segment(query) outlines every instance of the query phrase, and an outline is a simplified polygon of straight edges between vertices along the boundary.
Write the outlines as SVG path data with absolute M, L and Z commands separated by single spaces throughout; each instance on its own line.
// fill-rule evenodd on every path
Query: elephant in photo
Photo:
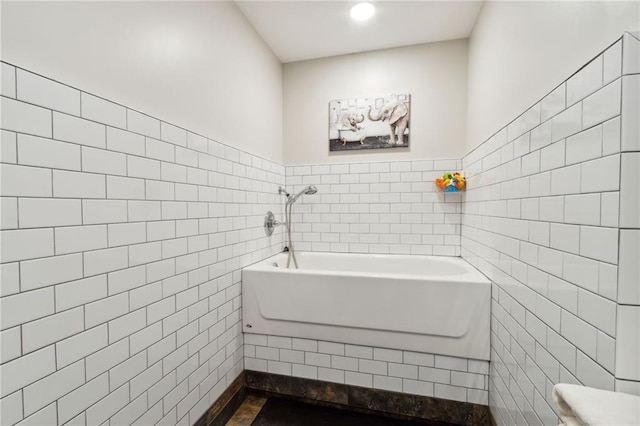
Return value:
M 343 146 L 349 141 L 359 141 L 362 146 L 364 143 L 365 137 L 362 131 L 362 126 L 358 123 L 362 123 L 365 119 L 364 114 L 352 113 L 345 113 L 341 118 L 341 124 L 338 126 L 339 136 Z
M 351 130 L 356 131 L 360 129 L 359 123 L 363 122 L 365 118 L 363 114 L 347 113 L 342 116 L 342 122 L 343 130 Z
M 381 107 L 378 112 L 372 115 L 372 107 L 369 105 L 368 116 L 369 120 L 376 121 L 383 121 L 389 124 L 390 139 L 388 143 L 392 144 L 403 145 L 403 137 L 405 130 L 409 128 L 409 108 L 406 103 L 399 101 L 394 101 L 386 104 Z

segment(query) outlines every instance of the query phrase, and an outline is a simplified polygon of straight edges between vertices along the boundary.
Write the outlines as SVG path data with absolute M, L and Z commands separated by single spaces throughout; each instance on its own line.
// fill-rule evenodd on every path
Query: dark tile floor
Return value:
M 236 412 L 226 426 L 356 426 L 360 425 L 367 426 L 416 426 L 417 424 L 437 426 L 448 426 L 448 424 L 436 422 L 420 422 L 406 421 L 342 410 L 334 408 L 320 406 L 279 398 L 263 398 L 250 395 Z

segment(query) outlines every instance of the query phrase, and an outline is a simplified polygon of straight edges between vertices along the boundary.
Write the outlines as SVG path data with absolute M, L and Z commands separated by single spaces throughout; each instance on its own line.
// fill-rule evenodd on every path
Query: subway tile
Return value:
M 4 196 L 52 197 L 52 177 L 51 170 L 40 168 L 6 164 L 0 164 L 0 193 Z
M 55 403 L 51 403 L 46 407 L 26 418 L 18 424 L 21 426 L 38 426 L 46 424 L 55 424 L 57 417 L 57 409 Z
M 160 121 L 152 117 L 127 108 L 127 128 L 129 131 L 158 139 L 160 138 Z
M 619 305 L 617 311 L 616 348 L 615 374 L 616 378 L 622 379 L 640 381 L 640 366 L 637 361 L 639 357 L 640 339 L 640 306 Z
M 146 270 L 144 266 L 140 266 L 136 267 L 132 267 L 118 271 L 112 272 L 108 274 L 108 288 L 109 296 L 136 288 L 146 284 Z
M 0 161 L 3 163 L 10 163 L 17 164 L 17 137 L 16 133 L 3 130 L 0 130 Z
M 605 369 L 612 374 L 615 370 L 615 339 L 608 335 L 599 331 L 597 339 L 597 362 Z
M 30 290 L 82 278 L 83 274 L 82 254 L 65 255 L 21 262 L 21 287 L 22 291 Z
M 551 195 L 576 194 L 580 193 L 580 173 L 582 169 L 582 164 L 576 164 L 572 166 L 559 168 L 551 171 Z
M 82 200 L 83 225 L 123 222 L 127 222 L 127 202 L 122 200 Z
M 82 92 L 81 95 L 82 109 L 81 114 L 83 118 L 98 122 L 104 124 L 124 129 L 126 126 L 127 119 L 126 114 L 126 108 L 120 105 L 84 92 Z
M 403 379 L 403 392 L 416 395 L 429 396 L 434 396 L 434 384 L 432 383 L 414 380 L 407 379 Z
M 620 163 L 620 155 L 612 155 L 607 157 L 586 162 L 582 164 L 580 181 L 582 192 L 594 192 L 615 191 L 619 189 Z
M 47 288 L 36 291 L 32 291 L 4 297 L 0 301 L 0 306 L 3 308 L 0 314 L 2 330 L 31 321 L 54 313 L 53 288 Z
M 134 245 L 129 247 L 129 266 L 131 267 L 151 262 L 162 259 L 161 248 L 161 242 L 150 242 L 152 243 Z
M 161 206 L 160 202 L 154 201 L 136 201 L 132 200 L 127 202 L 128 208 L 128 217 L 129 221 L 148 221 L 159 220 L 161 217 Z
M 135 399 L 131 395 L 132 402 L 127 405 L 110 418 L 110 422 L 113 422 L 115 424 L 132 424 L 141 416 L 147 412 L 147 399 L 145 394 Z M 152 424 L 147 421 L 146 425 L 147 424 Z
M 113 320 L 108 323 L 109 337 L 109 342 L 110 344 L 130 335 L 142 329 L 146 326 L 146 309 L 139 309 L 135 311 Z
M 470 373 L 466 372 L 452 371 L 451 374 L 451 384 L 457 386 L 467 388 L 484 389 L 484 375 L 480 374 Z
M 640 73 L 640 40 L 635 36 L 630 33 L 626 32 L 624 33 L 622 43 L 622 75 L 636 74 Z
M 121 152 L 129 154 L 144 156 L 145 154 L 145 138 L 141 135 L 112 127 L 107 127 L 106 145 L 109 150 Z
M 208 152 L 208 144 L 206 138 L 197 134 L 191 132 L 187 132 L 187 148 L 206 153 Z
M 552 120 L 552 141 L 554 142 L 572 135 L 578 132 L 582 129 L 582 103 L 578 103 L 555 116 Z
M 0 363 L 5 363 L 14 359 L 19 358 L 22 354 L 22 338 L 21 327 L 14 327 L 0 332 L 0 344 L 3 350 L 0 354 Z
M 53 170 L 53 196 L 59 198 L 105 198 L 105 176 L 91 173 L 84 173 Z
M 601 88 L 603 83 L 603 70 L 604 56 L 600 55 L 585 66 L 568 80 L 566 84 L 567 90 L 567 105 L 569 106 L 583 99 L 590 94 Z
M 440 398 L 466 402 L 466 390 L 465 388 L 443 384 L 436 383 L 435 386 L 434 394 L 436 398 Z
M 603 122 L 620 114 L 621 106 L 621 80 L 616 80 L 583 100 L 582 123 L 584 129 Z
M 598 292 L 598 282 L 599 266 L 597 261 L 565 253 L 563 256 L 562 278 L 579 286 L 594 292 Z
M 127 158 L 128 176 L 133 177 L 151 179 L 160 179 L 161 175 L 160 172 L 160 162 L 156 160 L 132 156 L 128 156 Z
M 50 345 L 84 330 L 84 311 L 82 306 L 77 308 L 58 313 L 39 320 L 27 323 L 22 326 L 23 350 L 26 353 L 39 349 L 45 346 Z
M 594 387 L 605 390 L 614 391 L 615 381 L 614 376 L 609 373 L 589 357 L 578 351 L 577 356 L 577 360 L 576 377 L 586 386 Z
M 616 264 L 618 261 L 618 229 L 614 228 L 595 227 L 587 226 L 582 226 L 580 232 L 580 255 L 605 262 Z
M 552 248 L 576 254 L 579 254 L 580 246 L 580 227 L 576 225 L 560 224 L 551 224 L 550 228 L 551 236 L 550 243 Z
M 94 277 L 63 284 L 55 286 L 55 293 L 56 311 L 58 312 L 78 306 L 86 304 L 102 298 L 107 297 L 107 279 L 106 275 L 102 275 Z
M 107 176 L 106 182 L 107 198 L 114 199 L 136 199 L 141 200 L 145 198 L 145 181 L 141 179 L 136 179 L 124 177 L 111 176 Z
M 598 330 L 581 319 L 565 311 L 562 312 L 561 334 L 586 354 L 595 358 L 596 354 L 597 331 Z
M 637 95 L 640 90 L 640 75 L 636 75 L 624 76 L 622 80 L 622 89 L 623 93 L 622 97 L 621 116 L 621 151 L 640 151 L 640 125 L 637 118 L 640 114 L 640 96 Z
M 554 116 L 562 111 L 566 108 L 566 101 L 565 97 L 566 93 L 566 84 L 563 83 L 551 92 L 540 102 L 541 108 L 541 120 L 545 121 Z
M 17 71 L 17 99 L 36 105 L 78 116 L 80 115 L 80 93 L 78 90 L 54 81 L 26 71 L 19 69 Z
M 615 336 L 616 320 L 616 303 L 593 293 L 580 289 L 578 292 L 578 314 L 581 318 L 612 337 Z
M 0 421 L 4 424 L 14 424 L 19 422 L 23 417 L 23 396 L 20 390 L 0 399 Z M 3 86 L 6 83 L 2 82 Z
M 396 392 L 402 392 L 402 379 L 400 378 L 374 375 L 373 379 L 373 389 L 381 389 Z
M 76 225 L 82 224 L 81 201 L 72 199 L 55 199 L 21 198 L 18 203 L 19 213 L 19 224 L 21 228 L 31 228 L 57 226 Z
M 16 68 L 8 64 L 4 63 L 0 63 L 0 75 L 1 79 L 0 84 L 0 94 L 7 97 L 14 98 L 16 97 Z
M 8 98 L 2 97 L 0 100 L 0 106 L 2 110 L 2 128 L 5 130 L 15 131 L 21 133 L 28 134 L 50 138 L 52 137 L 52 113 L 50 110 Z
M 418 379 L 418 366 L 407 365 L 403 364 L 389 363 L 388 368 L 388 374 L 391 376 L 409 379 Z
M 620 152 L 621 148 L 621 117 L 616 117 L 603 123 L 603 132 L 602 151 L 602 155 L 605 156 L 616 153 Z M 628 115 L 624 114 L 625 118 Z
M 82 170 L 86 172 L 99 173 L 111 175 L 127 175 L 127 168 L 126 155 L 120 153 L 88 147 L 82 147 Z
M 80 147 L 76 145 L 33 136 L 19 134 L 17 140 L 17 152 L 20 160 L 20 164 L 33 166 L 53 168 L 57 169 L 80 170 L 81 164 L 80 151 Z
M 622 41 L 617 41 L 614 45 L 610 47 L 604 52 L 603 77 L 603 83 L 607 84 L 616 79 L 620 77 L 622 72 Z
M 59 399 L 57 403 L 58 407 L 58 422 L 64 423 L 74 418 L 75 416 L 106 396 L 109 392 L 108 379 L 107 373 L 100 376 L 89 381 L 82 386 Z
M 619 192 L 607 192 L 601 194 L 601 226 L 617 227 L 619 223 Z
M 345 384 L 350 385 L 371 388 L 373 387 L 373 376 L 370 374 L 359 373 L 357 372 L 345 371 Z
M 108 238 L 110 247 L 120 246 L 146 242 L 146 227 L 144 223 L 124 223 L 122 224 L 112 224 L 108 225 Z
M 150 138 L 146 138 L 146 157 L 152 158 L 164 161 L 175 162 L 175 150 L 174 145 L 167 143 L 161 141 L 156 139 Z
M 640 228 L 640 191 L 638 191 L 638 182 L 640 182 L 640 152 L 636 153 L 624 153 L 621 157 L 620 196 L 620 227 L 625 228 Z
M 107 229 L 106 225 L 97 225 L 93 226 L 61 227 L 55 229 L 55 247 L 56 255 L 72 253 L 98 249 L 107 247 Z
M 374 360 L 383 361 L 388 361 L 392 362 L 401 363 L 403 359 L 402 351 L 398 350 L 378 348 L 374 348 Z
M 582 162 L 602 156 L 602 126 L 598 126 L 577 134 L 566 139 L 566 164 L 568 165 Z
M 86 372 L 88 380 L 98 376 L 109 369 L 117 365 L 129 357 L 129 347 L 127 339 L 123 339 L 109 346 L 89 356 L 85 359 L 86 365 Z
M 185 147 L 187 146 L 187 134 L 186 130 L 180 128 L 164 122 L 161 122 L 161 140 Z
M 618 292 L 617 299 L 618 303 L 630 305 L 640 305 L 640 275 L 640 264 L 638 261 L 638 252 L 640 248 L 640 230 L 633 229 L 620 229 L 620 251 L 618 277 Z
M 0 391 L 0 396 L 4 397 L 21 388 L 39 380 L 55 371 L 55 351 L 52 345 L 37 351 L 23 356 L 17 359 L 4 364 L 0 365 L 0 370 L 3 380 L 3 385 Z
M 451 378 L 451 371 L 447 369 L 443 369 L 427 367 L 419 367 L 419 380 L 424 381 L 438 383 L 450 384 Z
M 36 229 L 32 230 L 9 230 L 0 232 L 0 245 L 2 252 L 2 258 L 3 262 L 8 262 L 49 256 L 54 254 L 54 238 L 52 229 Z
M 92 251 L 83 253 L 84 259 L 84 272 L 85 276 L 90 276 L 125 268 L 128 266 L 128 247 L 120 247 L 118 248 L 114 248 Z
M 565 198 L 565 206 L 564 219 L 567 223 L 590 225 L 600 225 L 600 194 L 580 194 L 578 195 L 570 195 Z
M 63 141 L 76 143 L 82 145 L 91 146 L 97 148 L 106 148 L 106 130 L 104 125 L 68 115 L 53 112 L 53 137 L 58 140 Z
M 5 198 L 0 198 L 0 229 L 18 229 L 18 202 L 16 198 L 3 197 Z

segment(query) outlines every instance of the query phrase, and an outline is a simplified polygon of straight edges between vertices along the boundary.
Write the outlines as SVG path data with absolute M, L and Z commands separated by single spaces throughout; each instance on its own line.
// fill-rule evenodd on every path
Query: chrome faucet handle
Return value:
M 281 221 L 276 220 L 274 214 L 270 211 L 268 211 L 265 216 L 264 221 L 264 226 L 265 234 L 270 237 L 273 233 L 275 227 L 286 224 L 283 222 L 279 222 Z

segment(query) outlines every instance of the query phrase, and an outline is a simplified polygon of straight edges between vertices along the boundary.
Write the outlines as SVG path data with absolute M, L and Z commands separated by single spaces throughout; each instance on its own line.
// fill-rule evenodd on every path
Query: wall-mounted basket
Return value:
M 456 192 L 463 191 L 466 186 L 466 181 L 464 177 L 461 173 L 457 172 L 451 173 L 447 172 L 441 177 L 436 178 L 435 183 L 436 187 L 439 192 Z

